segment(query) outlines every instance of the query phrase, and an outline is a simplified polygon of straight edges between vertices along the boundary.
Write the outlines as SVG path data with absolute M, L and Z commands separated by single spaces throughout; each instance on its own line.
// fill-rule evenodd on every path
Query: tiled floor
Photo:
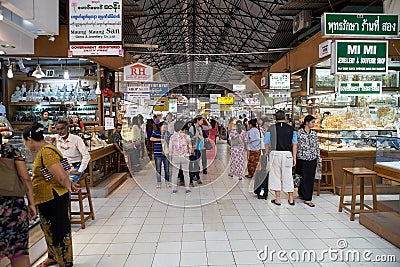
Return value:
M 218 144 L 218 157 L 209 168 L 209 175 L 203 175 L 204 186 L 194 188 L 188 196 L 181 188 L 175 196 L 163 185 L 162 189 L 157 189 L 153 167 L 149 164 L 141 171 L 135 174 L 135 179 L 130 179 L 108 197 L 94 199 L 96 220 L 88 223 L 88 227 L 82 231 L 78 226 L 73 226 L 73 235 L 75 266 L 144 266 L 264 266 L 274 264 L 284 266 L 399 266 L 400 258 L 400 250 L 359 224 L 358 220 L 351 222 L 348 214 L 337 212 L 338 197 L 328 193 L 314 198 L 316 208 L 310 208 L 297 200 L 296 206 L 291 206 L 283 199 L 282 206 L 278 207 L 265 200 L 258 200 L 253 193 L 249 193 L 249 179 L 238 181 L 227 176 L 226 167 L 228 160 L 226 144 Z M 373 263 L 362 260 L 362 253 L 367 250 L 372 251 L 371 259 L 378 255 L 395 255 L 396 263 Z M 266 248 L 270 254 L 272 250 L 287 252 L 286 256 L 279 254 L 283 259 L 279 260 L 277 252 L 263 262 L 258 257 L 260 251 Z M 349 250 L 361 253 L 361 262 L 346 261 L 345 255 Z M 301 254 L 305 252 L 316 253 L 310 260 L 294 261 L 297 252 Z M 330 258 L 324 251 L 331 247 L 343 254 L 342 260 L 335 260 L 335 254 Z M 342 239 L 340 245 L 345 244 L 346 248 L 338 249 L 338 239 Z M 270 192 L 269 199 L 274 198 Z

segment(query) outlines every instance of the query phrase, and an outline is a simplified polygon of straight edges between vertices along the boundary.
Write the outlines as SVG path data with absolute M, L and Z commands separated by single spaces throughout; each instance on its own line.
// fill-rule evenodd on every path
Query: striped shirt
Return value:
M 161 141 L 155 141 L 153 142 L 154 146 L 153 149 L 154 153 L 154 157 L 162 157 L 164 156 L 162 152 L 162 145 Z M 160 130 L 155 130 L 154 132 L 153 130 L 151 137 L 154 138 L 160 139 L 162 138 Z

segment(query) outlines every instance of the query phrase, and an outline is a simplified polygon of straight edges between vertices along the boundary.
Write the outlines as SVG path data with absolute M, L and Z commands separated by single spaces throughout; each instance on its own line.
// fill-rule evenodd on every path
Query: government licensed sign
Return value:
M 72 57 L 73 56 L 122 56 L 124 55 L 122 47 L 122 45 L 70 45 L 69 48 L 68 55 Z
M 395 38 L 399 37 L 399 15 L 395 14 L 362 14 L 340 13 L 324 13 L 321 19 L 321 25 L 322 37 L 338 37 L 351 38 L 355 37 L 370 38 Z
M 382 82 L 380 81 L 352 81 L 350 82 L 339 82 L 337 88 L 338 86 L 337 91 L 338 91 L 340 95 L 380 95 L 382 92 Z
M 69 42 L 91 42 L 95 41 L 108 42 L 118 42 L 122 41 L 122 0 L 69 0 Z
M 358 74 L 362 73 L 385 74 L 388 72 L 388 41 L 345 41 L 339 40 L 334 43 L 331 70 L 333 74 Z

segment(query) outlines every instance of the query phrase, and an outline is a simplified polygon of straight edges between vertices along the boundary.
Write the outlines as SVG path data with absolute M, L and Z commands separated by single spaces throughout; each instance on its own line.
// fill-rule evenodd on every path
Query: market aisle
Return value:
M 330 247 L 337 249 L 337 239 L 344 239 L 348 245 L 347 249 L 361 251 L 370 250 L 374 255 L 396 255 L 397 263 L 386 263 L 379 266 L 398 266 L 400 258 L 400 250 L 365 228 L 356 221 L 350 223 L 348 214 L 336 212 L 339 198 L 328 193 L 314 198 L 315 208 L 310 208 L 297 200 L 296 206 L 292 207 L 284 200 L 281 207 L 276 206 L 267 201 L 257 199 L 254 194 L 248 192 L 248 179 L 241 181 L 224 197 L 207 205 L 194 208 L 185 208 L 165 205 L 143 191 L 133 179 L 129 180 L 108 198 L 94 199 L 97 219 L 93 222 L 89 221 L 88 227 L 83 231 L 77 226 L 73 226 L 73 235 L 75 266 L 128 266 L 262 266 L 273 263 L 283 266 L 300 266 L 299 262 L 280 262 L 275 253 L 273 261 L 269 259 L 263 263 L 258 259 L 257 252 L 267 246 L 269 250 L 284 250 L 288 252 L 295 249 L 301 253 L 305 250 L 313 250 L 319 255 Z M 182 190 L 175 197 L 186 204 L 197 204 L 202 200 L 210 202 L 212 198 L 220 195 L 234 182 L 225 174 L 208 189 L 193 190 L 193 194 L 185 195 Z M 139 182 L 148 181 L 142 187 L 148 187 L 150 195 L 156 191 L 156 196 L 173 199 L 165 187 L 157 191 L 153 188 L 155 184 L 152 167 L 149 163 L 144 170 L 135 174 Z M 307 266 L 349 266 L 374 265 L 366 262 L 358 263 L 332 262 L 327 255 L 324 262 L 306 261 Z M 209 171 L 209 182 L 225 170 L 221 166 L 227 163 L 220 159 Z M 227 145 L 222 143 L 217 145 L 223 152 Z

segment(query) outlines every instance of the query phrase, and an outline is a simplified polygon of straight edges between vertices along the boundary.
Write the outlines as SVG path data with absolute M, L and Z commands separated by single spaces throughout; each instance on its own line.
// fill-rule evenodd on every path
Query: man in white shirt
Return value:
M 80 136 L 69 134 L 68 123 L 69 122 L 60 120 L 56 125 L 57 134 L 55 139 L 56 143 L 56 146 L 72 166 L 73 167 L 70 172 L 70 176 L 75 184 L 83 174 L 90 160 L 90 155 L 87 148 Z

